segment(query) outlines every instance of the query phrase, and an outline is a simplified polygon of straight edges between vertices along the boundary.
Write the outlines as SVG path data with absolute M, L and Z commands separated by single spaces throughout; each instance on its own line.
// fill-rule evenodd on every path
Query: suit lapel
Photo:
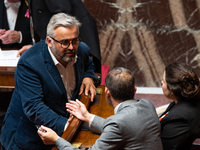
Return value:
M 171 102 L 167 108 L 160 116 L 160 117 L 167 113 L 167 112 L 171 110 L 172 106 L 173 108 L 175 104 L 174 100 L 173 102 Z
M 48 49 L 47 44 L 44 44 L 43 49 L 42 47 L 44 57 L 45 59 L 45 63 L 46 67 L 49 72 L 49 73 L 52 77 L 55 82 L 55 84 L 57 84 L 60 89 L 64 94 L 67 99 L 67 97 L 66 90 L 63 83 L 62 79 L 59 72 L 52 59 L 49 53 Z
M 7 29 L 8 30 L 9 29 L 8 25 L 7 16 L 6 9 L 4 4 L 4 0 L 0 0 L 0 29 Z
M 172 119 L 170 118 L 175 118 L 170 116 L 173 116 L 173 110 L 171 110 L 174 106 L 175 108 L 178 104 L 176 104 L 176 105 L 175 107 L 175 103 L 174 101 L 172 102 L 171 102 L 165 112 L 163 112 L 163 113 L 160 117 L 166 114 L 166 113 L 168 114 L 165 116 L 163 116 L 165 117 L 161 119 L 160 124 L 161 122 L 161 128 L 163 123 L 164 125 L 167 121 L 168 123 L 168 120 Z M 170 112 L 171 113 L 168 113 L 166 112 Z
M 77 98 L 76 96 L 77 96 L 80 89 L 80 84 L 81 86 L 80 80 L 81 82 L 81 75 L 80 77 L 81 73 L 81 69 L 79 68 L 81 68 L 80 63 L 80 57 L 77 58 L 77 62 L 75 63 L 75 67 L 76 81 L 76 86 L 73 94 L 71 99 L 73 99 L 73 100 Z M 78 56 L 78 54 L 76 55 Z
M 21 1 L 21 5 L 20 5 L 17 17 L 15 28 L 15 30 L 19 30 L 21 25 L 22 26 L 24 25 L 20 23 L 24 22 L 27 18 L 25 16 L 26 12 L 28 8 L 28 5 L 27 7 L 24 1 Z
M 79 55 L 82 55 L 78 52 L 81 50 L 81 43 L 78 48 L 77 55 L 77 63 L 76 61 L 75 66 L 76 82 L 76 87 L 72 96 L 72 99 L 76 99 L 78 94 L 80 90 L 80 87 L 82 83 L 82 79 L 84 78 L 84 61 L 82 60 L 83 58 Z

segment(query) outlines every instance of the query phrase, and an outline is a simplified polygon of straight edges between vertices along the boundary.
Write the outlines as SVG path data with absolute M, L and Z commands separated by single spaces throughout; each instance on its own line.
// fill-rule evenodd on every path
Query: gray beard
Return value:
M 71 56 L 61 56 L 57 51 L 54 44 L 52 44 L 52 50 L 54 54 L 55 54 L 57 58 L 65 62 L 71 62 L 75 57 L 76 56 L 69 57 Z
M 70 57 L 66 56 L 61 59 L 66 62 L 71 62 L 72 61 L 74 57 Z

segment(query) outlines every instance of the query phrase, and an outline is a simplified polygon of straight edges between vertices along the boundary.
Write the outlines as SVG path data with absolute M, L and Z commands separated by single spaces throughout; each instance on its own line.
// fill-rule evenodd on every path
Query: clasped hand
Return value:
M 10 44 L 20 42 L 20 32 L 19 31 L 11 30 L 0 29 L 0 40 L 2 40 L 2 44 Z

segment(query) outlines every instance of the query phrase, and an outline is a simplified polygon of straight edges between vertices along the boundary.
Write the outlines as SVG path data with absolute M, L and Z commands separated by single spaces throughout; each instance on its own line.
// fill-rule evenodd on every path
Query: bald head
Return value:
M 109 90 L 113 98 L 119 100 L 125 101 L 126 100 L 132 99 L 134 98 L 135 84 L 135 80 L 133 75 L 129 70 L 122 67 L 119 67 L 112 69 L 108 74 L 105 81 L 106 85 L 106 86 Z

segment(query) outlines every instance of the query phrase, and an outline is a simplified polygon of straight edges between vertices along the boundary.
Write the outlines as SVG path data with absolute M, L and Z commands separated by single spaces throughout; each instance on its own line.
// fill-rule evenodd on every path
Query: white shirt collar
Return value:
M 21 1 L 20 1 L 13 3 L 8 2 L 8 0 L 4 0 L 5 7 L 7 8 L 12 7 L 19 8 L 21 4 Z
M 119 108 L 119 107 L 122 103 L 123 102 L 120 103 L 116 106 L 114 110 L 114 114 L 116 114 Z
M 59 64 L 58 60 L 57 60 L 51 51 L 48 45 L 48 50 L 55 65 Z

